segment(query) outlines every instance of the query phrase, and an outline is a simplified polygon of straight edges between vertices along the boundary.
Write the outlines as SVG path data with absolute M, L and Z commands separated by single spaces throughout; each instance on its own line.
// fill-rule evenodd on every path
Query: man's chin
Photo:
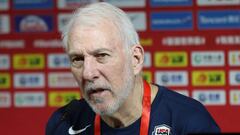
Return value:
M 100 103 L 92 105 L 91 106 L 91 107 L 95 113 L 99 114 L 100 115 L 107 115 L 111 116 L 115 111 L 116 113 L 116 108 L 107 106 L 108 105 L 98 104 Z

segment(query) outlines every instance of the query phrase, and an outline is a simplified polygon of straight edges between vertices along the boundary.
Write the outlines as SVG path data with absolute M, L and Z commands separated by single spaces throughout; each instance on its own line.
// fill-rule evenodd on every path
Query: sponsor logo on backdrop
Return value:
M 240 89 L 237 90 L 237 89 L 233 90 L 230 90 L 230 105 L 240 105 Z
M 10 56 L 6 54 L 0 54 L 0 70 L 6 70 L 10 68 Z
M 150 3 L 152 7 L 159 7 L 157 6 L 162 7 L 177 6 L 192 6 L 193 2 L 192 4 L 192 0 L 151 0 Z
M 152 64 L 151 59 L 151 53 L 149 52 L 145 52 L 144 55 L 144 68 L 152 67 L 150 66 L 152 65 L 151 62 Z
M 10 20 L 8 15 L 6 15 L 2 14 L 1 16 L 0 14 L 0 34 L 8 34 L 10 31 Z
M 100 0 L 58 0 L 57 3 L 58 8 L 61 9 L 75 9 L 81 7 L 79 6 L 83 6 L 90 3 L 97 2 Z
M 71 100 L 76 99 L 80 99 L 80 92 L 78 91 L 69 91 L 69 89 L 66 93 L 66 91 L 55 91 L 53 92 L 52 90 L 49 94 L 48 100 L 49 102 L 49 106 L 54 107 L 58 107 L 63 106 L 70 102 Z
M 187 52 L 177 51 L 175 52 L 156 52 L 155 55 L 155 66 L 158 67 L 186 67 L 188 65 Z
M 17 15 L 16 17 L 15 15 L 15 19 L 16 25 L 15 23 L 16 32 L 51 32 L 53 29 L 53 16 L 49 15 Z
M 192 74 L 192 85 L 195 86 L 224 86 L 226 83 L 225 71 L 223 70 L 201 70 L 199 71 L 193 71 Z
M 44 54 L 14 54 L 13 57 L 13 65 L 14 69 L 43 69 L 45 66 L 45 61 L 44 56 L 45 58 Z
M 222 6 L 233 5 L 231 6 L 235 5 L 238 6 L 236 5 L 240 5 L 240 1 L 238 0 L 197 0 L 197 5 L 202 6 L 215 6 L 224 5 Z
M 11 82 L 10 74 L 8 73 L 1 73 L 0 71 L 0 91 L 2 89 L 6 89 L 10 88 Z
M 154 43 L 153 42 L 152 38 L 140 38 L 140 44 L 143 46 L 150 46 Z
M 0 92 L 0 108 L 7 108 L 11 106 L 11 97 L 10 92 Z
M 156 71 L 155 78 L 155 82 L 160 85 L 169 86 L 187 86 L 188 84 L 188 73 L 185 71 L 158 71 L 157 73 Z
M 77 88 L 78 86 L 76 81 L 73 76 L 71 72 L 52 72 L 48 74 L 48 84 L 50 88 Z
M 63 30 L 61 29 L 66 25 L 69 20 L 71 16 L 71 14 L 63 13 L 62 13 L 58 15 L 58 30 L 59 32 Z
M 174 36 L 175 37 L 170 36 L 172 37 L 164 37 L 162 40 L 162 45 L 167 46 L 196 46 L 205 45 L 206 41 L 205 37 L 199 36 L 176 36 L 178 37 Z
M 9 0 L 0 0 L 0 11 L 3 10 L 8 10 L 9 8 Z
M 146 31 L 146 16 L 145 12 L 127 12 L 127 14 L 134 26 L 137 31 Z
M 53 8 L 53 0 L 13 0 L 13 5 L 14 9 L 46 9 Z
M 0 43 L 0 48 L 13 49 L 21 48 L 25 48 L 25 41 L 23 40 L 1 40 Z
M 14 93 L 14 106 L 17 107 L 45 107 L 46 105 L 46 97 L 44 92 L 18 92 Z
M 176 92 L 185 96 L 189 96 L 189 94 L 188 90 L 175 90 Z
M 179 11 L 175 12 L 155 12 L 151 13 L 151 29 L 154 30 L 189 30 L 193 29 L 193 23 L 192 12 L 188 11 Z
M 41 88 L 45 87 L 45 78 L 44 73 L 27 73 L 23 72 L 25 73 L 15 73 L 14 76 L 14 87 L 17 88 Z
M 229 61 L 229 65 L 232 66 L 240 66 L 240 51 L 229 51 L 228 56 L 229 60 L 227 61 Z
M 121 1 L 117 0 L 102 0 L 104 1 L 119 7 L 125 8 L 124 7 L 130 8 L 131 7 L 135 8 L 136 7 L 145 7 L 146 3 L 146 1 L 144 0 L 119 0 Z
M 240 18 L 239 14 L 240 10 L 213 10 L 209 11 L 205 10 L 207 11 L 199 11 L 198 16 L 198 28 L 201 29 L 239 29 L 240 27 Z
M 153 72 L 144 70 L 143 72 L 143 76 L 144 80 L 145 80 L 150 83 L 152 82 L 152 73 Z
M 197 66 L 203 67 L 201 66 L 223 66 L 225 65 L 225 61 L 224 57 L 225 59 L 224 52 L 222 51 L 192 51 L 191 56 L 191 58 L 192 66 L 198 67 Z
M 61 54 L 51 53 L 53 54 L 49 54 L 48 57 L 48 67 L 51 69 L 64 69 L 68 68 L 66 69 L 70 68 L 69 56 L 68 58 L 67 54 L 63 53 Z
M 226 35 L 228 36 L 224 35 L 220 35 L 222 36 L 217 36 L 215 39 L 215 44 L 220 45 L 240 45 L 240 35 Z
M 46 40 L 42 40 L 38 39 L 39 40 L 35 40 L 33 44 L 35 48 L 48 48 L 46 49 L 53 48 L 62 48 L 63 46 L 63 44 L 61 40 L 57 39 Z
M 229 76 L 230 84 L 230 85 L 239 86 L 240 86 L 240 70 L 230 70 Z
M 202 104 L 207 105 L 226 105 L 226 95 L 225 90 L 219 89 L 221 90 L 209 89 L 204 90 L 206 89 L 202 90 L 194 90 L 193 93 L 193 98 L 201 102 Z

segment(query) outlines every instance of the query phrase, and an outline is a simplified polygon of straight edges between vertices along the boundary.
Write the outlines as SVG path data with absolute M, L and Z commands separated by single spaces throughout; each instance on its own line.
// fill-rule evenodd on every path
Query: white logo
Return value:
M 48 75 L 48 84 L 50 88 L 76 88 L 78 87 L 76 80 L 75 81 L 74 77 L 71 72 L 50 72 Z
M 152 135 L 170 135 L 170 130 L 172 129 L 168 126 L 164 124 L 156 126 L 155 127 L 155 128 L 153 132 L 152 131 Z
M 104 0 L 102 1 L 107 2 L 113 5 L 124 8 L 125 6 L 125 8 L 138 7 L 145 7 L 146 5 L 146 4 L 145 0 Z
M 155 78 L 156 82 L 160 85 L 171 86 L 187 86 L 188 84 L 188 73 L 185 71 L 173 71 L 168 70 L 164 71 L 157 71 L 155 74 Z
M 191 61 L 193 66 L 195 67 L 210 66 L 208 67 L 213 66 L 223 66 L 225 65 L 225 61 L 224 60 L 225 56 L 223 51 L 193 51 L 191 55 Z
M 151 53 L 149 52 L 145 52 L 144 57 L 144 67 L 147 67 L 145 68 L 150 67 L 151 67 L 152 63 L 151 62 Z
M 145 12 L 127 12 L 127 14 L 131 20 L 134 26 L 137 31 L 145 31 L 146 29 L 146 16 Z
M 199 6 L 210 6 L 225 5 L 223 6 L 230 5 L 234 5 L 235 6 L 240 4 L 239 1 L 240 0 L 198 0 L 197 3 Z
M 14 88 L 43 88 L 45 85 L 45 76 L 44 74 L 39 72 L 33 73 L 25 73 L 21 72 L 23 73 L 15 73 L 14 76 Z
M 201 102 L 202 104 L 207 105 L 226 105 L 226 91 L 222 89 L 200 89 L 196 90 L 193 90 L 192 95 L 193 98 Z
M 14 93 L 14 103 L 15 107 L 45 107 L 46 105 L 46 94 L 44 92 L 38 91 L 40 92 L 18 92 Z
M 78 134 L 83 132 L 84 131 L 89 127 L 92 126 L 90 124 L 88 125 L 84 128 L 79 130 L 73 130 L 73 126 L 70 127 L 68 131 L 69 134 L 72 135 Z
M 0 15 L 0 34 L 8 34 L 10 31 L 10 26 L 9 23 L 10 25 L 9 21 L 10 23 L 9 19 L 10 20 L 8 15 Z
M 9 49 L 16 48 L 24 48 L 25 46 L 25 41 L 23 40 L 0 40 L 0 48 L 11 48 Z

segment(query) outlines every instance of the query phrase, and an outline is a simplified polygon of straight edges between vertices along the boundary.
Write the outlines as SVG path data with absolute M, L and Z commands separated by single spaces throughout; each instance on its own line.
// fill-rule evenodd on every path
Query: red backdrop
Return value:
M 144 76 L 148 81 L 164 85 L 172 89 L 183 93 L 200 101 L 204 104 L 220 126 L 223 132 L 240 132 L 239 122 L 240 104 L 240 14 L 240 5 L 239 1 L 219 1 L 215 0 L 209 1 L 200 1 L 182 0 L 182 2 L 164 2 L 138 0 L 140 1 L 124 1 L 117 3 L 123 10 L 127 11 L 130 17 L 139 33 L 141 39 L 141 43 L 144 47 L 146 51 L 146 62 L 144 66 Z M 69 70 L 67 60 L 61 45 L 59 30 L 68 18 L 62 14 L 70 13 L 75 6 L 82 5 L 82 2 L 63 0 L 43 0 L 36 6 L 36 2 L 29 0 L 33 4 L 28 5 L 28 0 L 24 4 L 17 0 L 13 1 L 3 0 L 0 7 L 0 130 L 1 134 L 7 135 L 22 134 L 28 135 L 32 134 L 37 135 L 44 135 L 45 125 L 52 112 L 69 101 L 74 98 L 80 98 L 79 90 L 74 81 Z

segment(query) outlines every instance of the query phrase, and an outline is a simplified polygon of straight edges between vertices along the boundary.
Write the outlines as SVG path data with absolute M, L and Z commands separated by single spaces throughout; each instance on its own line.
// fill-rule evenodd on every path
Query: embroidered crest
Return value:
M 164 124 L 156 126 L 155 125 L 154 132 L 153 130 L 152 135 L 170 135 L 170 127 Z

